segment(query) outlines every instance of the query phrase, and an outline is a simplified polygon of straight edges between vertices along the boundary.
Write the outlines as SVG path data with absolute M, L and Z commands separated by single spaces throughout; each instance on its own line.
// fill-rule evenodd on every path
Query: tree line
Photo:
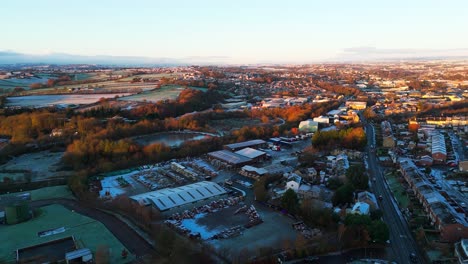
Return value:
M 350 128 L 338 130 L 324 131 L 320 131 L 316 132 L 312 138 L 312 145 L 316 148 L 323 150 L 331 150 L 340 147 L 350 149 L 354 149 L 359 150 L 364 148 L 367 142 L 366 137 L 366 133 L 362 127 L 358 127 L 354 128 Z

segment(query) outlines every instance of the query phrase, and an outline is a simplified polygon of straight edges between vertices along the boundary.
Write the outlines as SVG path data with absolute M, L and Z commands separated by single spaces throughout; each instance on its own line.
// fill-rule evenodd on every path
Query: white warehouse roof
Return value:
M 154 204 L 160 211 L 168 210 L 172 208 L 206 199 L 227 193 L 225 189 L 216 183 L 207 181 L 199 182 L 174 188 L 168 188 L 164 189 L 132 196 L 130 198 L 144 205 Z
M 237 154 L 241 155 L 250 159 L 254 159 L 258 157 L 262 156 L 266 154 L 265 152 L 254 149 L 252 148 L 248 147 L 246 148 L 245 148 L 235 152 Z
M 437 153 L 441 153 L 446 155 L 446 146 L 444 136 L 439 133 L 434 133 L 436 134 L 432 135 L 432 154 Z

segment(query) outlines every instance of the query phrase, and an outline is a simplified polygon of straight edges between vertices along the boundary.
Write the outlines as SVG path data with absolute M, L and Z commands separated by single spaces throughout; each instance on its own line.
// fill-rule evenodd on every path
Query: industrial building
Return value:
M 363 101 L 347 101 L 345 104 L 348 108 L 356 110 L 364 110 L 367 106 L 367 102 Z
M 301 121 L 298 128 L 301 133 L 313 133 L 318 131 L 318 122 L 314 121 L 310 119 L 309 120 Z
M 245 148 L 235 152 L 237 154 L 248 158 L 256 162 L 266 159 L 267 155 L 267 153 L 262 151 L 251 148 Z
M 267 175 L 268 173 L 268 171 L 267 170 L 263 168 L 259 168 L 248 165 L 244 165 L 239 172 L 240 175 L 258 180 L 263 176 Z
M 255 139 L 257 140 L 253 140 L 241 142 L 230 144 L 224 146 L 224 149 L 232 151 L 237 151 L 241 149 L 249 147 L 252 148 L 258 148 L 265 147 L 267 146 L 267 142 L 263 140 L 259 139 Z
M 174 188 L 168 188 L 151 192 L 144 193 L 132 196 L 130 198 L 142 205 L 148 206 L 152 205 L 156 207 L 161 211 L 165 211 L 174 208 L 189 204 L 191 204 L 226 194 L 226 190 L 216 183 L 207 181 L 199 182 Z
M 85 263 L 91 263 L 93 259 L 92 253 L 90 249 L 86 248 L 77 249 L 74 237 L 71 236 L 42 243 L 16 250 L 16 262 L 19 263 Z
M 0 197 L 0 222 L 3 222 L 7 224 L 15 224 L 23 222 L 29 220 L 31 217 L 31 212 L 29 204 L 31 199 L 30 193 L 25 193 L 23 194 L 11 195 Z
M 444 164 L 446 160 L 447 154 L 445 140 L 444 136 L 437 131 L 433 130 L 431 138 L 432 140 L 432 148 L 431 150 L 434 163 Z
M 221 151 L 216 151 L 208 153 L 209 158 L 219 160 L 233 166 L 240 166 L 248 164 L 252 162 L 252 159 L 249 158 L 239 154 L 237 154 L 227 150 L 219 150 Z
M 313 118 L 313 121 L 318 123 L 329 124 L 330 122 L 330 118 L 327 116 L 321 116 Z

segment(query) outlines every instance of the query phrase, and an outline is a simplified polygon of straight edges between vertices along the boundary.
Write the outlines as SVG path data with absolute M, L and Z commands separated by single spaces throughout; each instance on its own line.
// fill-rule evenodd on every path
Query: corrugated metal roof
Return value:
M 225 145 L 225 147 L 226 147 L 233 150 L 253 146 L 264 144 L 266 144 L 265 140 L 257 139 L 256 140 L 252 140 L 243 142 L 236 143 Z
M 251 161 L 251 159 L 241 155 L 225 150 L 219 150 L 221 151 L 216 151 L 208 153 L 209 156 L 226 162 L 230 164 L 235 164 L 233 165 L 246 163 L 250 161 Z
M 240 150 L 235 152 L 235 153 L 246 157 L 252 159 L 254 159 L 261 156 L 266 154 L 265 152 L 261 151 L 251 148 L 245 148 Z
M 155 191 L 132 196 L 130 198 L 137 201 L 142 204 L 148 205 L 152 203 L 162 211 L 166 210 L 186 204 L 195 202 L 215 196 L 221 195 L 227 193 L 224 189 L 216 183 L 205 181 L 192 184 L 178 187 L 174 188 L 169 188 Z

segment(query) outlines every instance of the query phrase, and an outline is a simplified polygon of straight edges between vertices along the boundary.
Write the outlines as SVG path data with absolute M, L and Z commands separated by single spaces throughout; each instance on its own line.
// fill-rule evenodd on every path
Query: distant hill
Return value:
M 20 53 L 12 51 L 0 51 L 0 65 L 11 64 L 89 64 L 131 66 L 173 66 L 182 65 L 205 64 L 225 64 L 224 60 L 228 57 L 217 56 L 205 57 L 189 57 L 181 59 L 167 58 L 157 58 L 133 56 L 111 56 L 103 55 L 89 56 L 60 53 L 53 53 L 41 55 Z

